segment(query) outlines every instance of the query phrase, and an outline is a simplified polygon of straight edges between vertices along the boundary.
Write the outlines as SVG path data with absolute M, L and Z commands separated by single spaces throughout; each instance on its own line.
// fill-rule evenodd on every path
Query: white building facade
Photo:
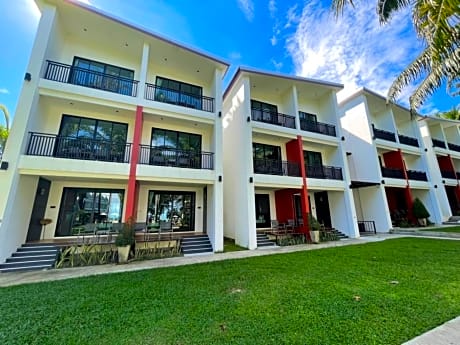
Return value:
M 209 235 L 214 251 L 223 251 L 222 117 L 222 79 L 228 67 L 226 62 L 194 49 L 176 43 L 81 4 L 58 0 L 37 1 L 41 12 L 41 18 L 11 132 L 3 157 L 8 167 L 0 172 L 0 261 L 26 241 L 74 237 L 86 223 L 121 222 L 131 217 L 137 222 L 153 227 L 163 220 L 171 222 L 174 231 L 187 233 L 202 232 Z M 40 223 L 43 218 L 52 222 L 44 228 Z

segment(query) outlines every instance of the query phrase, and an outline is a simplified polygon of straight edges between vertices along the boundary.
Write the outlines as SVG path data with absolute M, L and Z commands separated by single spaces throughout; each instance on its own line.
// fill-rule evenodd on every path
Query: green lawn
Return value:
M 83 278 L 5 288 L 0 288 L 0 344 L 261 344 L 399 344 L 460 314 L 460 241 L 413 238 L 402 238 L 375 243 L 211 263 Z
M 437 227 L 433 228 L 419 229 L 419 230 L 423 231 L 427 231 L 444 232 L 452 232 L 456 233 L 456 232 L 460 233 L 460 226 L 451 226 L 449 227 Z
M 234 240 L 226 238 L 224 240 L 224 252 L 232 252 L 236 251 L 247 250 L 247 249 L 240 246 L 236 245 Z

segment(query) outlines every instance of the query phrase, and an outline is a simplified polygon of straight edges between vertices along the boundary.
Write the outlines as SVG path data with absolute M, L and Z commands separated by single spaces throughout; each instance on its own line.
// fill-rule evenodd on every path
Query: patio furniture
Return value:
M 286 232 L 294 232 L 295 223 L 294 219 L 288 219 L 286 225 L 285 223 L 285 228 Z
M 275 233 L 278 233 L 282 231 L 285 231 L 285 224 L 280 224 L 278 220 L 271 220 L 271 231 Z

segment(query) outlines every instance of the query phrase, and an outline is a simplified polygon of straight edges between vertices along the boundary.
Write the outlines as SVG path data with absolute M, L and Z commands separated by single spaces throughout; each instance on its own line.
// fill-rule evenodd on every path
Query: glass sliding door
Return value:
M 64 188 L 55 235 L 56 236 L 67 236 L 78 235 L 82 233 L 94 233 L 95 228 L 97 223 L 120 223 L 122 216 L 122 210 L 124 195 L 124 190 L 118 190 L 96 189 L 80 188 Z
M 148 203 L 147 222 L 149 228 L 152 229 L 159 228 L 160 221 L 171 222 L 173 231 L 194 231 L 195 215 L 195 192 L 167 191 L 149 191 Z

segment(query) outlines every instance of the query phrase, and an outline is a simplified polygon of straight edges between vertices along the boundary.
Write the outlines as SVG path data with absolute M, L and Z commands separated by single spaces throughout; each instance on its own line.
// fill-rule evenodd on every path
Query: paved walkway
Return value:
M 274 247 L 262 249 L 205 255 L 182 257 L 177 257 L 144 261 L 134 262 L 124 265 L 105 265 L 36 271 L 0 274 L 0 287 L 59 280 L 105 274 L 178 266 L 220 261 L 231 259 L 237 259 L 260 256 L 295 252 L 368 243 L 389 239 L 405 237 L 410 237 L 410 234 L 379 234 L 374 236 L 364 237 L 357 239 L 350 239 L 316 244 L 300 245 L 281 247 Z M 403 344 L 404 345 L 460 345 L 460 316 L 456 318 Z M 449 240 L 460 240 L 459 238 L 453 238 L 437 237 L 435 233 L 430 236 L 422 236 L 428 238 L 435 238 Z M 416 237 L 422 237 L 418 233 Z

